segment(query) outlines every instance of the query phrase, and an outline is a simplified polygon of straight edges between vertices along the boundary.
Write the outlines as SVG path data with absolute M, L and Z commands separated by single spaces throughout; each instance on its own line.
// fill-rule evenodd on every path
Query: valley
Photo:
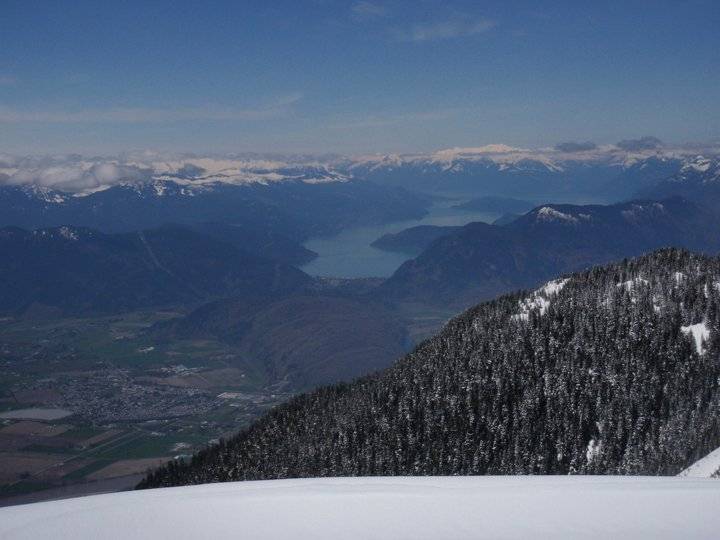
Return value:
M 221 342 L 204 339 L 178 341 L 169 346 L 153 346 L 141 333 L 153 324 L 174 317 L 177 313 L 147 311 L 102 318 L 40 321 L 3 321 L 0 326 L 0 410 L 14 419 L 0 417 L 0 505 L 22 498 L 53 496 L 53 488 L 74 489 L 75 493 L 91 492 L 104 485 L 132 487 L 149 468 L 182 455 L 189 455 L 213 442 L 233 434 L 239 425 L 249 425 L 256 417 L 292 395 L 270 385 L 266 374 L 241 361 L 233 348 Z M 67 411 L 67 416 L 35 414 L 31 407 Z

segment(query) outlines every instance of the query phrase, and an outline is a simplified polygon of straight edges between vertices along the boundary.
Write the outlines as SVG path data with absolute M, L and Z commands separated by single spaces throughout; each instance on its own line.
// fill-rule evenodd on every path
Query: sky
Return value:
M 720 3 L 716 0 L 662 1 L 474 1 L 396 0 L 351 1 L 311 0 L 277 1 L 68 1 L 2 0 L 0 10 L 0 153 L 106 153 L 142 149 L 193 152 L 295 152 L 320 153 L 410 152 L 498 143 L 537 148 L 567 141 L 611 142 L 650 134 L 670 143 L 720 141 Z

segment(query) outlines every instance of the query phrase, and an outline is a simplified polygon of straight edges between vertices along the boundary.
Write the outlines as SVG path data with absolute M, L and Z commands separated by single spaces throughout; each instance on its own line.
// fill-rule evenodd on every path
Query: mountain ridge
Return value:
M 574 274 L 537 290 L 514 293 L 476 306 L 450 321 L 442 331 L 383 372 L 299 396 L 271 412 L 237 436 L 196 455 L 190 462 L 173 462 L 146 477 L 140 488 L 223 481 L 318 476 L 515 474 L 676 474 L 720 445 L 720 365 L 717 361 L 720 332 L 720 259 L 667 248 L 639 258 Z M 702 349 L 697 348 L 696 338 L 684 329 L 701 322 L 709 330 Z
M 550 204 L 542 205 L 505 225 L 497 226 L 477 222 L 466 225 L 458 231 L 438 237 L 417 257 L 404 263 L 378 290 L 378 294 L 403 301 L 416 301 L 464 306 L 512 289 L 530 287 L 561 273 L 578 270 L 667 246 L 674 246 L 714 253 L 720 250 L 720 240 L 714 232 L 719 226 L 717 216 L 696 204 L 677 197 L 661 201 L 633 201 L 611 205 L 584 205 Z
M 30 231 L 15 227 L 0 228 L 0 247 L 6 255 L 0 263 L 0 305 L 5 313 L 19 314 L 37 304 L 68 313 L 96 313 L 125 311 L 145 307 L 196 302 L 243 292 L 253 292 L 259 288 L 269 293 L 284 293 L 310 286 L 313 280 L 298 269 L 239 250 L 231 245 L 181 227 L 168 227 L 131 233 L 107 234 L 89 228 L 64 226 Z

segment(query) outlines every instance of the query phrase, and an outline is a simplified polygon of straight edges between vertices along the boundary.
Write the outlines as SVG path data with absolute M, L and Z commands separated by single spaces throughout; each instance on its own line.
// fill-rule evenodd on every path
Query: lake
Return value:
M 407 228 L 422 225 L 434 225 L 457 226 L 479 221 L 491 222 L 498 218 L 500 214 L 466 211 L 451 207 L 468 200 L 468 198 L 436 200 L 431 207 L 427 215 L 420 219 L 402 221 L 373 226 L 349 228 L 334 236 L 313 238 L 304 243 L 305 247 L 318 253 L 318 257 L 300 268 L 306 273 L 316 276 L 349 278 L 372 277 L 388 277 L 404 262 L 411 257 L 406 254 L 385 251 L 372 247 L 370 244 L 384 234 L 396 233 Z

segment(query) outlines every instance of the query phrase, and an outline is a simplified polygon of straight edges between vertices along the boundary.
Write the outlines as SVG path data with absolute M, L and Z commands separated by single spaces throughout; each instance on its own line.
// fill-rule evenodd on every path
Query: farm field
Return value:
M 0 324 L 0 505 L 12 504 L 15 500 L 40 500 L 62 489 L 77 495 L 94 492 L 104 485 L 131 487 L 144 472 L 168 460 L 188 455 L 252 422 L 264 411 L 288 398 L 289 394 L 266 388 L 268 378 L 224 343 L 207 340 L 174 341 L 171 345 L 153 342 L 143 332 L 153 324 L 178 314 L 168 311 L 135 313 L 108 318 L 20 321 L 4 319 Z

